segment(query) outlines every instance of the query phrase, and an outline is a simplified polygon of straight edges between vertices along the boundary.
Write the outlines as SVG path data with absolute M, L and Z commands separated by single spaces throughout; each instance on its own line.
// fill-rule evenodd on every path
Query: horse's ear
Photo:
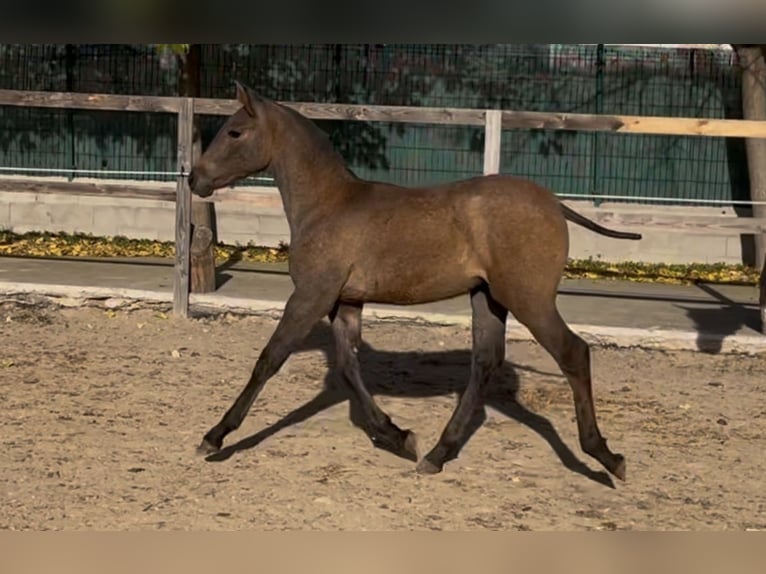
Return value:
M 256 115 L 255 108 L 256 99 L 251 90 L 239 82 L 235 80 L 237 100 L 243 105 L 249 115 L 253 117 Z

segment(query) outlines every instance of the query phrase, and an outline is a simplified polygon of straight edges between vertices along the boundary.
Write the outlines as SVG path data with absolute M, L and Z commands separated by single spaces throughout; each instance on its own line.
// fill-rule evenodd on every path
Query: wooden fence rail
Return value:
M 192 124 L 194 115 L 229 115 L 241 107 L 235 100 L 218 99 L 8 90 L 0 90 L 0 106 L 161 113 L 178 114 L 177 153 L 177 178 L 175 192 L 165 187 L 154 189 L 146 186 L 131 189 L 127 184 L 97 184 L 78 182 L 58 182 L 44 183 L 15 178 L 0 178 L 0 191 L 34 191 L 40 193 L 72 192 L 88 195 L 107 195 L 175 201 L 176 211 L 175 239 L 174 314 L 188 316 L 189 294 L 191 219 L 191 193 L 187 182 L 192 160 Z M 281 102 L 312 119 L 481 126 L 485 129 L 484 174 L 498 173 L 500 166 L 502 129 L 542 129 L 687 136 L 766 138 L 766 121 L 582 114 L 476 109 Z M 587 215 L 603 224 L 658 229 L 666 232 L 720 234 L 735 232 L 755 234 L 766 233 L 766 219 L 726 216 L 659 216 L 632 212 L 621 213 L 616 207 L 605 210 L 591 210 Z M 247 201 L 247 194 L 228 192 L 216 197 L 214 201 Z

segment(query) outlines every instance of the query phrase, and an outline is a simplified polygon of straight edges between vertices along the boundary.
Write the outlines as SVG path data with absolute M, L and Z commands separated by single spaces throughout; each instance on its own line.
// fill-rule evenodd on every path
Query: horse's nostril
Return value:
M 193 171 L 189 174 L 188 178 L 188 182 L 191 188 L 194 188 L 194 186 L 196 179 L 195 172 Z

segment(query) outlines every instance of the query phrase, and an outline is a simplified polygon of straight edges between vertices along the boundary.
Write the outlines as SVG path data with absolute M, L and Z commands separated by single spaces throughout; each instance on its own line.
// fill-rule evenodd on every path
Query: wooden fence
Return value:
M 497 173 L 500 165 L 501 135 L 503 129 L 539 129 L 663 135 L 766 138 L 766 121 L 562 113 L 472 109 L 281 102 L 311 119 L 483 126 L 485 130 L 484 174 Z M 187 181 L 192 161 L 192 129 L 194 114 L 229 115 L 241 107 L 236 100 L 169 97 L 0 90 L 0 105 L 11 106 L 135 112 L 170 113 L 178 115 L 177 156 L 177 179 L 175 192 L 132 187 L 128 184 L 96 184 L 77 182 L 46 184 L 19 179 L 0 181 L 0 191 L 68 192 L 78 194 L 162 199 L 176 202 L 175 242 L 174 313 L 187 317 L 189 302 L 191 212 L 192 195 Z M 648 216 L 618 209 L 595 208 L 582 212 L 600 223 L 612 226 L 638 226 L 665 232 L 723 234 L 735 233 L 766 234 L 766 218 L 724 216 Z M 219 195 L 206 201 L 247 201 L 247 193 Z

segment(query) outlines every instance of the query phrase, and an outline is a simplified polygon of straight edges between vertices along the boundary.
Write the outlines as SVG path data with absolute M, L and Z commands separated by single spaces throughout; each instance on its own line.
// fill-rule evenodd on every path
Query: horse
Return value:
M 415 471 L 422 474 L 440 473 L 469 437 L 472 414 L 483 404 L 482 394 L 491 377 L 505 361 L 507 314 L 511 313 L 555 360 L 572 389 L 580 448 L 620 480 L 625 480 L 625 456 L 610 450 L 597 425 L 591 382 L 590 347 L 568 327 L 557 309 L 556 296 L 570 249 L 567 220 L 610 238 L 640 240 L 642 235 L 606 229 L 567 207 L 548 189 L 529 180 L 507 175 L 486 175 L 432 186 L 406 187 L 358 178 L 348 167 L 323 130 L 296 110 L 260 95 L 236 80 L 236 97 L 241 107 L 227 118 L 188 175 L 191 193 L 203 198 L 243 178 L 267 170 L 272 174 L 281 196 L 290 234 L 289 272 L 294 286 L 274 331 L 257 358 L 247 384 L 217 424 L 205 434 L 197 450 L 202 456 L 219 452 L 227 435 L 238 428 L 260 392 L 321 319 L 329 318 L 336 345 L 336 367 L 361 408 L 365 430 L 373 445 L 416 463 Z M 362 380 L 357 352 L 361 342 L 363 306 L 368 303 L 411 305 L 447 299 L 468 293 L 472 312 L 472 355 L 468 384 L 434 447 L 418 462 L 418 445 L 413 431 L 400 429 L 373 399 Z

